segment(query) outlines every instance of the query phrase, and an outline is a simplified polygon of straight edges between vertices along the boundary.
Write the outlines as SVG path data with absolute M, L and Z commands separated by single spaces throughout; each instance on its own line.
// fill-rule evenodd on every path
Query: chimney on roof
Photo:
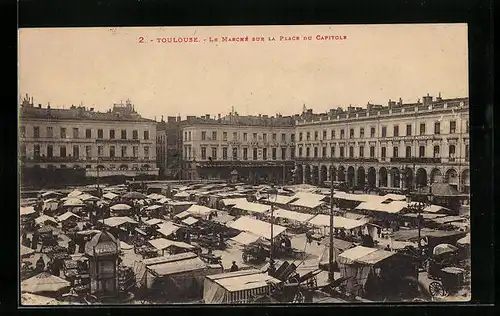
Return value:
M 391 100 L 392 99 L 389 99 L 388 104 L 388 106 L 390 109 L 396 105 L 396 102 Z
M 437 96 L 436 101 L 441 101 L 442 100 L 441 95 L 441 94 L 439 91 L 438 98 Z
M 181 116 L 177 116 L 177 122 L 181 122 Z
M 221 118 L 221 114 L 219 112 L 218 117 L 219 121 Z
M 162 114 L 161 118 L 161 122 L 164 122 L 164 118 Z
M 399 106 L 403 105 L 402 99 L 400 96 L 398 103 L 398 105 L 401 105 Z
M 40 104 L 38 104 L 38 108 L 42 108 L 42 105 Z
M 91 113 L 92 112 L 94 111 L 94 110 L 93 106 L 92 108 L 89 109 Z
M 430 97 L 428 93 L 426 97 L 425 95 L 423 98 L 423 103 L 424 105 L 428 105 L 432 103 L 433 99 L 433 98 L 431 95 Z
M 210 114 L 206 114 L 205 117 L 207 120 L 210 119 Z

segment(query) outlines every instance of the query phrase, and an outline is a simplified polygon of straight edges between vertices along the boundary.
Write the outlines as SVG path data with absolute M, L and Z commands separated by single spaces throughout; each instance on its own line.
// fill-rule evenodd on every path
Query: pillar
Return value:
M 380 187 L 380 182 L 379 184 L 380 178 L 379 171 L 376 170 L 375 175 L 376 173 L 376 178 L 375 187 Z
M 392 186 L 392 172 L 391 174 L 390 169 L 387 173 L 387 187 L 391 188 Z

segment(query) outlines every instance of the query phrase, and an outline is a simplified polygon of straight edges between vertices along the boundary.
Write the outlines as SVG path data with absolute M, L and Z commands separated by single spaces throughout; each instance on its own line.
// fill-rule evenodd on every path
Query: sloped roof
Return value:
M 93 257 L 94 253 L 97 255 L 112 254 L 116 254 L 120 252 L 120 246 L 119 241 L 109 232 L 105 231 L 101 231 L 95 235 L 92 239 L 85 244 L 85 253 Z
M 343 228 L 348 230 L 365 225 L 368 222 L 365 220 L 359 220 L 351 219 L 339 216 L 334 216 L 334 220 L 333 223 L 335 228 Z M 330 215 L 319 214 L 309 220 L 309 223 L 315 226 L 326 227 L 330 227 Z
M 248 232 L 253 234 L 264 238 L 269 240 L 271 237 L 271 227 L 270 223 L 269 223 L 244 216 L 245 217 L 241 217 L 229 225 L 232 228 L 242 231 Z M 273 238 L 284 232 L 286 228 L 279 225 L 273 225 Z

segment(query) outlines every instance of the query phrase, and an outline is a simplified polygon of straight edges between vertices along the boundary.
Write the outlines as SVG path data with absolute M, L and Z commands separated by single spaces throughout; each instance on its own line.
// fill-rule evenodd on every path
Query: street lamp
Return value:
M 334 264 L 334 254 L 333 243 L 334 221 L 334 189 L 333 178 L 331 175 L 330 184 L 331 182 L 330 191 L 330 218 L 329 237 L 330 241 L 329 250 L 329 281 L 332 282 L 334 281 L 334 270 L 333 272 Z M 332 165 L 332 169 L 333 171 L 333 167 Z
M 414 203 L 410 204 L 412 201 L 411 195 L 409 194 L 407 195 L 406 200 L 408 204 L 408 211 L 411 213 L 417 213 L 418 243 L 419 255 L 423 254 L 422 253 L 421 238 L 421 225 L 423 218 L 422 213 L 426 207 L 432 205 L 433 199 L 434 197 L 432 193 L 432 188 L 430 185 L 429 189 L 429 193 L 427 195 L 427 199 L 420 199 Z
M 274 218 L 274 203 L 276 203 L 277 199 L 278 192 L 276 188 L 272 185 L 270 189 L 269 187 L 265 192 L 267 199 L 270 203 L 271 207 L 271 217 L 270 221 L 271 227 L 271 234 L 270 239 L 271 243 L 270 256 L 270 267 L 272 271 L 274 268 L 273 254 L 274 250 L 274 222 L 273 224 Z

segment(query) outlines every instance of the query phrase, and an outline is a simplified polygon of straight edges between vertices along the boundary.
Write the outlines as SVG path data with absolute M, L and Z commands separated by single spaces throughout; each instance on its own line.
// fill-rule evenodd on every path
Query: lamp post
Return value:
M 273 254 L 274 250 L 274 222 L 273 224 L 274 218 L 274 203 L 276 202 L 277 198 L 278 192 L 274 186 L 270 186 L 272 187 L 266 190 L 267 199 L 270 203 L 271 207 L 271 212 L 270 225 L 271 223 L 270 229 L 271 227 L 270 238 L 271 245 L 270 252 L 270 266 L 271 272 L 274 268 Z
M 422 255 L 421 234 L 421 225 L 423 218 L 422 213 L 426 207 L 432 205 L 433 197 L 432 191 L 432 187 L 430 185 L 429 189 L 429 193 L 427 195 L 427 199 L 420 199 L 413 204 L 410 204 L 412 201 L 411 195 L 409 193 L 407 196 L 408 209 L 410 213 L 416 213 L 417 215 L 418 242 L 419 257 L 420 256 Z
M 333 270 L 334 266 L 334 254 L 333 243 L 334 221 L 334 189 L 333 178 L 331 175 L 330 183 L 331 181 L 330 190 L 330 219 L 329 236 L 329 240 L 330 244 L 329 245 L 329 281 L 332 282 L 334 281 L 334 274 Z M 333 164 L 332 166 L 332 172 L 333 170 Z

